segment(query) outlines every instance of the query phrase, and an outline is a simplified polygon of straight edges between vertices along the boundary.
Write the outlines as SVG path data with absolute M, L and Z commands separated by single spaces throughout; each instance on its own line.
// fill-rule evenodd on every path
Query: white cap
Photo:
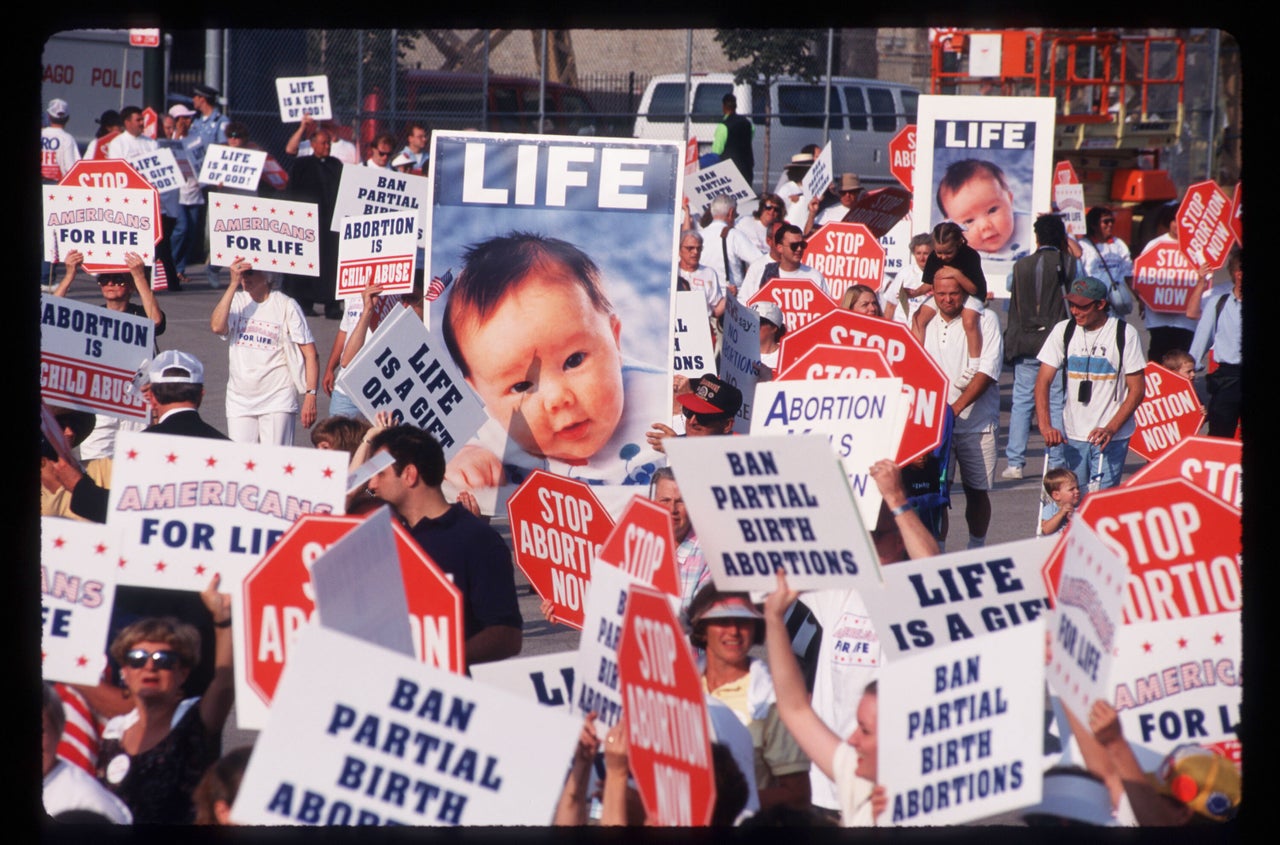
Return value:
M 60 120 L 69 116 L 69 108 L 67 102 L 60 98 L 54 98 L 49 101 L 46 111 L 49 117 Z
M 155 357 L 150 364 L 148 376 L 151 384 L 203 384 L 203 365 L 195 356 L 176 350 L 166 350 Z M 185 372 L 166 374 L 166 370 L 180 370 Z
M 198 113 L 187 107 L 181 103 L 177 103 L 170 107 L 167 114 L 173 118 L 188 117 L 194 116 Z

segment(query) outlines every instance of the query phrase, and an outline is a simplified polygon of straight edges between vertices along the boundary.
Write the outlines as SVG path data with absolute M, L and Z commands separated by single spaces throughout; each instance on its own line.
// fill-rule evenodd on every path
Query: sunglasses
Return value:
M 763 205 L 763 211 L 771 211 L 777 213 L 782 213 L 783 209 L 779 206 L 773 205 Z
M 127 284 L 125 277 L 115 276 L 106 276 L 98 278 L 98 284 L 101 286 L 123 286 Z
M 392 151 L 386 150 L 375 149 L 373 152 L 381 157 L 386 157 L 391 155 Z
M 797 252 L 803 251 L 806 245 L 805 241 L 799 241 L 799 242 L 783 245 L 788 249 L 792 251 Z
M 149 660 L 153 662 L 155 669 L 162 671 L 175 669 L 182 664 L 182 659 L 177 652 L 170 650 L 159 650 L 152 652 L 140 648 L 136 648 L 127 652 L 124 658 L 124 665 L 134 669 L 140 669 L 145 667 Z

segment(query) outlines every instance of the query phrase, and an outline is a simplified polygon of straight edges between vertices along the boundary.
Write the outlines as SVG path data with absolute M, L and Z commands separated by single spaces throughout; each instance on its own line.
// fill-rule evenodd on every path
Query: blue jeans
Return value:
M 362 413 L 351 399 L 343 392 L 336 387 L 330 397 L 329 412 L 330 416 L 345 416 L 357 419 L 363 419 Z
M 1118 439 L 1112 438 L 1106 447 L 1100 450 L 1097 446 L 1085 441 L 1067 439 L 1062 447 L 1066 466 L 1076 474 L 1082 498 L 1088 491 L 1090 482 L 1096 479 L 1098 483 L 1098 489 L 1107 489 L 1119 486 L 1125 458 L 1128 450 L 1129 438 Z
M 171 238 L 173 257 L 176 271 L 184 275 L 188 261 L 188 255 L 192 248 L 192 241 L 199 236 L 199 228 L 200 210 L 204 206 L 194 205 L 180 205 L 178 214 Z
M 1041 363 L 1033 356 L 1023 356 L 1016 359 L 1013 364 L 1014 375 L 1006 452 L 1008 466 L 1024 467 L 1026 461 L 1026 450 L 1031 424 L 1035 414 L 1034 389 Z M 1063 431 L 1063 410 L 1064 398 L 1060 378 L 1056 378 L 1050 387 L 1050 417 L 1053 427 Z M 1052 468 L 1064 465 L 1061 445 L 1047 449 L 1048 468 Z M 1082 477 L 1081 488 L 1085 484 Z

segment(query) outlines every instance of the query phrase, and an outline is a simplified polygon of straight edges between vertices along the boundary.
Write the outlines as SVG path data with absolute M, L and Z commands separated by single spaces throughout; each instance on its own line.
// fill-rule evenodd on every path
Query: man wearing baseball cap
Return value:
M 204 396 L 202 363 L 194 355 L 176 350 L 168 350 L 159 354 L 146 369 L 156 422 L 143 431 L 226 440 L 230 438 L 204 421 L 197 412 Z
M 199 113 L 181 103 L 175 103 L 167 112 L 174 122 L 172 136 L 160 146 L 172 145 L 179 147 L 175 154 L 186 155 L 193 165 L 193 172 L 186 178 L 178 189 L 178 214 L 171 232 L 167 233 L 171 242 L 174 263 L 178 284 L 187 283 L 186 269 L 190 253 L 199 249 L 193 250 L 193 244 L 203 244 L 204 237 L 202 228 L 205 206 L 205 199 L 194 168 L 195 156 L 189 152 L 195 147 L 203 147 L 203 141 L 191 134 L 192 121 Z
M 44 182 L 50 185 L 59 182 L 80 158 L 79 148 L 74 138 L 65 128 L 69 120 L 69 110 L 65 99 L 55 98 L 49 101 L 46 112 L 50 124 L 41 131 L 41 175 Z
M 651 448 L 663 453 L 662 438 L 674 436 L 693 436 L 726 435 L 732 433 L 734 419 L 742 404 L 743 396 L 738 388 L 723 381 L 711 373 L 705 373 L 698 379 L 689 381 L 690 392 L 681 394 L 676 397 L 681 406 L 685 422 L 685 435 L 678 435 L 674 429 L 662 423 L 654 423 L 646 436 Z
M 1039 428 L 1048 448 L 1062 444 L 1064 464 L 1074 472 L 1083 492 L 1118 486 L 1129 441 L 1134 429 L 1133 415 L 1144 395 L 1143 374 L 1146 362 L 1137 332 L 1123 320 L 1108 314 L 1107 284 L 1090 276 L 1074 280 L 1066 295 L 1069 317 L 1051 328 L 1037 357 L 1041 364 L 1035 388 L 1035 402 Z M 1065 402 L 1063 414 L 1063 432 L 1053 427 L 1050 420 L 1049 388 L 1064 367 Z

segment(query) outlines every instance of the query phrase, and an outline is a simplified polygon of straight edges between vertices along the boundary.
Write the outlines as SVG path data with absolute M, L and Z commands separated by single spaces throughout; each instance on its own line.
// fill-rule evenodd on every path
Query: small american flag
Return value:
M 427 286 L 424 298 L 428 301 L 435 301 L 444 291 L 453 280 L 451 270 L 447 270 L 441 277 L 433 277 Z

